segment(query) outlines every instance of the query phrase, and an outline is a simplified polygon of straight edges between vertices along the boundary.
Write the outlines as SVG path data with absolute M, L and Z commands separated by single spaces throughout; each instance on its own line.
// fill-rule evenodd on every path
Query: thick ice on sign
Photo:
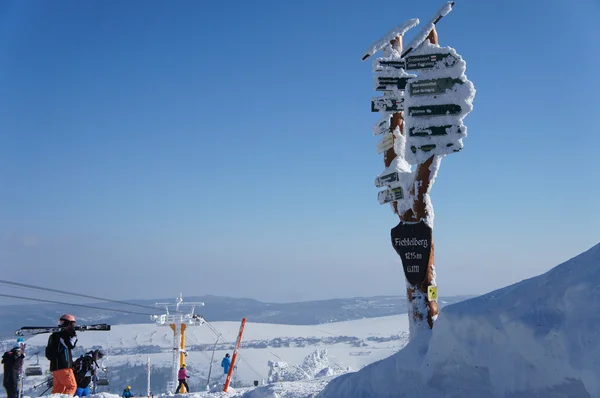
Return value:
M 452 47 L 442 47 L 425 41 L 414 51 L 409 56 L 419 60 L 418 76 L 408 81 L 404 96 L 405 124 L 405 129 L 407 136 L 406 148 L 404 153 L 407 161 L 411 164 L 417 164 L 425 161 L 433 155 L 445 155 L 459 151 L 463 148 L 462 140 L 467 134 L 467 130 L 463 123 L 463 119 L 472 111 L 475 88 L 465 75 L 466 63 Z M 429 58 L 435 62 L 427 61 Z M 450 58 L 453 62 L 447 62 Z
M 390 41 L 394 40 L 398 36 L 402 36 L 410 29 L 419 24 L 419 18 L 415 18 L 407 21 L 391 30 L 385 35 L 380 39 L 373 43 L 365 53 L 363 60 L 374 54 L 381 49 L 385 47 L 390 45 Z

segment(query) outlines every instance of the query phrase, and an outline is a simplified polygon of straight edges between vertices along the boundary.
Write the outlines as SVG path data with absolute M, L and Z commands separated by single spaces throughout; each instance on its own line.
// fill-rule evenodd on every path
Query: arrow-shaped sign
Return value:
M 393 183 L 398 182 L 400 181 L 398 172 L 393 172 L 380 176 L 378 176 L 375 180 L 375 186 L 379 188 L 385 185 L 389 185 Z
M 378 200 L 380 204 L 383 204 L 396 201 L 401 200 L 404 198 L 403 191 L 401 187 L 397 187 L 393 188 L 390 188 L 386 190 L 378 192 Z
M 378 154 L 384 152 L 393 147 L 394 139 L 394 138 L 393 134 L 389 133 L 387 135 L 383 136 L 383 138 L 377 143 L 376 148 Z
M 404 99 L 403 97 L 398 98 L 390 97 L 376 97 L 371 100 L 371 112 L 399 112 L 404 109 L 403 105 Z

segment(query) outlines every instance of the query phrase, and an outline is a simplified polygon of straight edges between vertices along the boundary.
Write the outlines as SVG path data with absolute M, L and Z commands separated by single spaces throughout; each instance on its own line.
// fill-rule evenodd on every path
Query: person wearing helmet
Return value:
M 131 386 L 127 386 L 123 392 L 122 397 L 123 398 L 132 398 L 134 396 L 131 391 Z
M 186 387 L 185 388 L 184 392 L 190 393 L 189 388 L 186 379 L 190 377 L 187 372 L 186 365 L 182 363 L 181 367 L 178 372 L 178 381 L 179 383 L 175 393 L 177 394 L 179 393 L 182 386 Z
M 80 356 L 74 363 L 75 378 L 77 383 L 77 388 L 75 395 L 79 397 L 90 396 L 90 384 L 93 377 L 96 373 L 98 368 L 97 360 L 104 357 L 104 351 L 102 350 L 88 351 L 84 356 Z
M 2 357 L 1 363 L 4 364 L 3 371 L 3 386 L 6 390 L 7 398 L 17 398 L 19 394 L 18 386 L 20 370 L 23 362 L 24 355 L 21 351 L 20 345 L 15 345 L 11 350 L 4 353 Z
M 76 320 L 74 316 L 69 314 L 65 314 L 60 317 L 59 322 L 60 331 L 52 333 L 49 337 L 45 353 L 47 358 L 50 362 L 50 370 L 53 376 L 53 383 L 52 394 L 65 394 L 73 396 L 77 389 L 77 384 L 73 370 L 73 365 L 72 350 L 76 347 L 77 340 L 75 328 Z

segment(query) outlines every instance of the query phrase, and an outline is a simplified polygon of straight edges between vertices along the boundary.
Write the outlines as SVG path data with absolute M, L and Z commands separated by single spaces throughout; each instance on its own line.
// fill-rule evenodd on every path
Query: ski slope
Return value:
M 473 299 L 445 307 L 432 331 L 406 344 L 407 318 L 403 315 L 310 326 L 291 326 L 247 323 L 246 342 L 262 345 L 242 349 L 241 353 L 247 362 L 266 377 L 268 371 L 267 362 L 281 359 L 297 365 L 316 348 L 327 348 L 332 364 L 351 367 L 353 371 L 337 376 L 316 377 L 312 379 L 233 389 L 227 394 L 220 392 L 202 392 L 198 386 L 192 387 L 190 397 L 303 398 L 373 397 L 468 398 L 514 398 L 537 397 L 591 398 L 600 397 L 600 344 L 597 335 L 600 319 L 600 243 L 589 250 L 541 275 Z M 169 331 L 154 325 L 116 326 L 108 333 L 81 333 L 80 342 L 85 347 L 100 345 L 110 347 L 108 365 L 119 369 L 119 374 L 113 377 L 111 390 L 96 398 L 115 398 L 129 381 L 140 378 L 144 380 L 143 367 L 133 368 L 135 364 L 143 365 L 148 355 L 131 351 L 143 350 L 152 344 L 166 349 L 170 348 Z M 201 378 L 210 360 L 200 351 L 190 351 L 188 357 L 192 377 Z M 239 325 L 235 322 L 215 322 L 214 326 L 227 338 L 233 340 Z M 153 366 L 170 366 L 169 351 L 150 354 Z M 191 339 L 215 341 L 207 327 L 190 330 Z M 241 361 L 237 377 L 252 381 L 258 377 Z M 44 335 L 28 340 L 29 346 L 46 344 Z M 137 394 L 145 394 L 143 383 L 137 387 Z M 215 358 L 218 362 L 226 350 L 220 350 Z
M 261 383 L 266 382 L 269 374 L 268 361 L 285 362 L 293 366 L 300 365 L 306 356 L 318 349 L 327 348 L 329 362 L 337 368 L 348 368 L 355 371 L 368 364 L 390 356 L 402 348 L 408 341 L 408 321 L 406 315 L 391 316 L 317 325 L 284 325 L 247 322 L 240 354 L 242 358 L 234 375 L 234 381 L 251 386 L 255 379 Z M 103 365 L 109 368 L 110 387 L 101 391 L 119 393 L 125 385 L 131 385 L 138 391 L 146 386 L 145 367 L 149 356 L 153 369 L 162 368 L 166 374 L 172 363 L 173 332 L 169 327 L 149 324 L 115 325 L 110 332 L 78 332 L 78 345 L 73 355 L 80 355 L 93 347 L 103 347 L 108 353 Z M 189 381 L 192 391 L 204 390 L 211 362 L 212 347 L 217 337 L 207 325 L 187 328 L 186 343 L 188 351 L 186 362 L 191 377 Z M 221 333 L 222 337 L 213 358 L 211 380 L 215 381 L 222 372 L 220 361 L 226 352 L 230 353 L 240 327 L 239 322 L 215 322 L 210 325 Z M 45 372 L 48 368 L 48 362 L 43 356 L 43 348 L 47 344 L 48 335 L 37 335 L 26 340 L 28 353 L 41 352 L 40 362 Z M 42 382 L 47 376 L 26 377 L 26 392 L 39 394 L 42 390 L 29 390 L 34 384 Z M 153 391 L 160 393 L 166 391 L 166 385 L 158 376 L 153 382 Z M 29 355 L 25 365 L 35 363 L 35 359 Z

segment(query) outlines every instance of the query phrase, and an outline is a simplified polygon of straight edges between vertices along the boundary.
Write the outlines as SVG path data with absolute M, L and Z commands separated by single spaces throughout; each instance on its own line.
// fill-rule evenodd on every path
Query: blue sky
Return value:
M 387 206 L 379 206 L 373 179 L 384 167 L 371 128 L 379 117 L 369 109 L 373 95 L 371 61 L 359 61 L 368 46 L 394 26 L 415 16 L 425 23 L 443 1 L 308 1 L 298 2 L 277 1 L 235 2 L 174 1 L 80 2 L 7 1 L 0 4 L 0 257 L 4 278 L 117 298 L 218 294 L 278 301 L 384 294 L 404 294 L 404 280 L 399 261 L 389 242 L 389 230 L 398 222 Z M 464 120 L 469 129 L 463 152 L 445 157 L 432 192 L 435 214 L 436 256 L 440 294 L 481 293 L 540 273 L 598 243 L 600 235 L 600 135 L 598 103 L 600 56 L 597 50 L 600 29 L 595 21 L 600 5 L 596 0 L 534 2 L 461 0 L 439 26 L 440 44 L 454 47 L 467 62 L 467 75 L 477 89 L 473 112 Z

